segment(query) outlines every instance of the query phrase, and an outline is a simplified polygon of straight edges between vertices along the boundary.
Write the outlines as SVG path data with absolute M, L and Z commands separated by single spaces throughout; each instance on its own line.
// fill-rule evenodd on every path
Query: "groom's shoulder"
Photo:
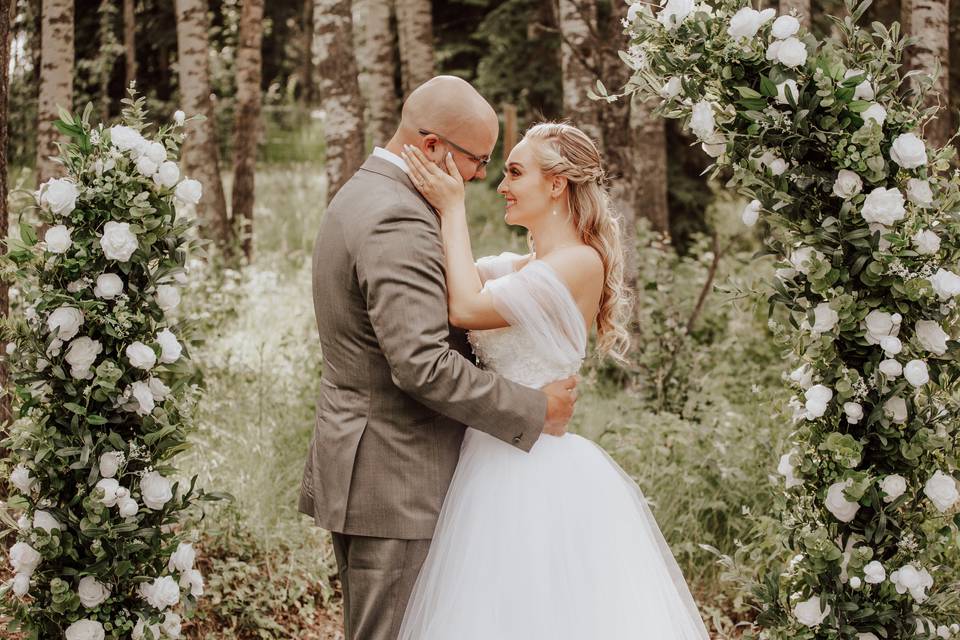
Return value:
M 366 162 L 341 188 L 328 207 L 328 215 L 345 216 L 355 222 L 366 220 L 372 223 L 388 219 L 410 217 L 429 220 L 437 217 L 420 197 L 404 184 L 393 177 L 368 169 Z

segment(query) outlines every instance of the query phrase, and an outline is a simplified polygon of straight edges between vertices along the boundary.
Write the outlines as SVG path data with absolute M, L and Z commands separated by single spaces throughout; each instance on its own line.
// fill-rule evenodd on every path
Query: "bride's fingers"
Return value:
M 451 152 L 448 152 L 444 158 L 446 173 L 452 177 L 459 178 L 459 173 Z
M 420 185 L 425 181 L 426 177 L 422 169 L 415 160 L 412 155 L 402 151 L 401 155 L 407 164 L 408 170 L 408 174 L 416 184 Z
M 407 151 L 405 158 L 410 166 L 416 169 L 419 179 L 422 180 L 429 178 L 431 175 L 429 171 L 429 166 L 425 164 L 417 154 L 418 150 L 412 147 L 407 147 Z

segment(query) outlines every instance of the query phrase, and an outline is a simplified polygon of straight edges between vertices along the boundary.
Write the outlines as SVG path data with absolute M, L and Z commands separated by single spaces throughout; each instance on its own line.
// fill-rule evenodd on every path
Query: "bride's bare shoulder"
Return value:
M 591 284 L 604 279 L 604 266 L 602 258 L 596 249 L 588 245 L 583 244 L 566 247 L 554 251 L 542 259 L 549 263 L 570 287 L 575 290 L 589 289 Z

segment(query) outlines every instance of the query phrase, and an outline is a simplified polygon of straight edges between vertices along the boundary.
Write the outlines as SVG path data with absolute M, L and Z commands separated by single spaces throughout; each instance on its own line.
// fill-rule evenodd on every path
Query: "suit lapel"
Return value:
M 359 170 L 378 174 L 400 183 L 414 194 L 432 211 L 436 214 L 436 212 L 432 206 L 414 186 L 409 176 L 401 168 L 390 162 L 381 158 L 371 155 L 367 159 Z

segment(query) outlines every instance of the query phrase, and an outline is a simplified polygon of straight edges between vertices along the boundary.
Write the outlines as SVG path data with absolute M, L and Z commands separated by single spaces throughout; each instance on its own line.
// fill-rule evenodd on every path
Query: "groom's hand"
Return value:
M 563 436 L 566 432 L 566 426 L 572 416 L 577 397 L 576 387 L 578 380 L 578 376 L 572 376 L 565 379 L 553 382 L 541 388 L 548 398 L 546 419 L 543 433 L 555 436 Z

